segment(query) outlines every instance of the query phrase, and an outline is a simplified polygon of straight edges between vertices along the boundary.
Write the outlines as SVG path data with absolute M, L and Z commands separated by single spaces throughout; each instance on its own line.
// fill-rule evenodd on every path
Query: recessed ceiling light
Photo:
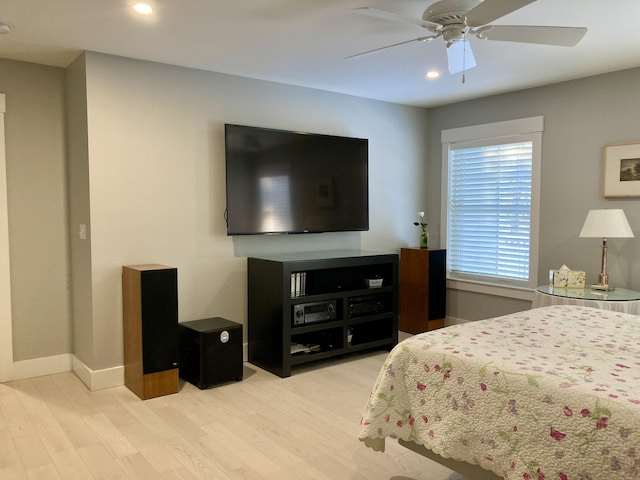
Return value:
M 435 70 L 430 70 L 425 74 L 425 78 L 432 80 L 437 78 L 440 76 L 440 72 L 439 72 Z
M 152 9 L 151 5 L 143 3 L 136 3 L 133 7 L 134 10 L 139 13 L 145 15 L 149 15 L 153 13 L 153 9 Z
M 8 23 L 0 21 L 0 34 L 6 34 L 10 33 L 12 29 L 12 25 Z

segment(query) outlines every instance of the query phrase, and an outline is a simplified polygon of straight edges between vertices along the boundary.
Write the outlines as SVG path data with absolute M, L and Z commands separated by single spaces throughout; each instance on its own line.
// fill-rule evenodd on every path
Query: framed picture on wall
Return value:
M 605 145 L 604 153 L 603 193 L 604 197 L 640 197 L 640 143 L 628 144 Z

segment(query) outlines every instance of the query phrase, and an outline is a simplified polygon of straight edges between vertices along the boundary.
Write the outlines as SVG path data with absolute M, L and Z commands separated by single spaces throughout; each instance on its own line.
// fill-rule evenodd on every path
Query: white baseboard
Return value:
M 92 391 L 124 385 L 124 366 L 119 366 L 98 370 L 92 370 L 80 360 L 72 354 L 64 354 L 60 355 L 14 362 L 7 368 L 6 375 L 3 381 L 13 381 L 71 371 Z M 248 354 L 248 346 L 245 342 L 243 345 L 243 361 L 247 362 Z
M 63 354 L 59 355 L 13 362 L 6 370 L 4 381 L 14 381 L 66 372 L 74 372 L 91 391 L 107 388 L 124 384 L 124 367 L 120 366 L 96 371 L 90 369 L 79 360 L 72 354 Z
M 52 356 L 13 362 L 7 367 L 6 377 L 2 381 L 12 381 L 41 376 L 71 371 L 72 361 L 72 354 L 62 354 L 60 355 Z
M 119 366 L 98 370 L 92 370 L 82 362 L 74 356 L 73 359 L 73 366 L 72 370 L 78 377 L 85 384 L 89 390 L 94 391 L 117 386 L 124 385 L 124 366 Z

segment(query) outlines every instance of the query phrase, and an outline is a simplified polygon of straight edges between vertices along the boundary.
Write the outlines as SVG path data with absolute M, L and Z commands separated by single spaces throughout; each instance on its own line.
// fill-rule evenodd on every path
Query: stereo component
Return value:
M 293 325 L 295 326 L 335 319 L 337 310 L 337 304 L 336 300 L 326 300 L 328 301 L 306 303 L 293 305 Z
M 362 295 L 364 296 L 350 297 L 349 300 L 347 314 L 348 312 L 348 318 L 354 318 L 362 316 L 384 313 L 387 309 L 384 297 L 380 295 Z

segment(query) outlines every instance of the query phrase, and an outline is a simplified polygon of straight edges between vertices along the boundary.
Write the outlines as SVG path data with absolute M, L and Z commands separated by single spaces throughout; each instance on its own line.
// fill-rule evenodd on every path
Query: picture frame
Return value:
M 606 145 L 604 149 L 603 192 L 603 197 L 640 197 L 640 143 L 629 143 L 625 144 L 618 144 Z

